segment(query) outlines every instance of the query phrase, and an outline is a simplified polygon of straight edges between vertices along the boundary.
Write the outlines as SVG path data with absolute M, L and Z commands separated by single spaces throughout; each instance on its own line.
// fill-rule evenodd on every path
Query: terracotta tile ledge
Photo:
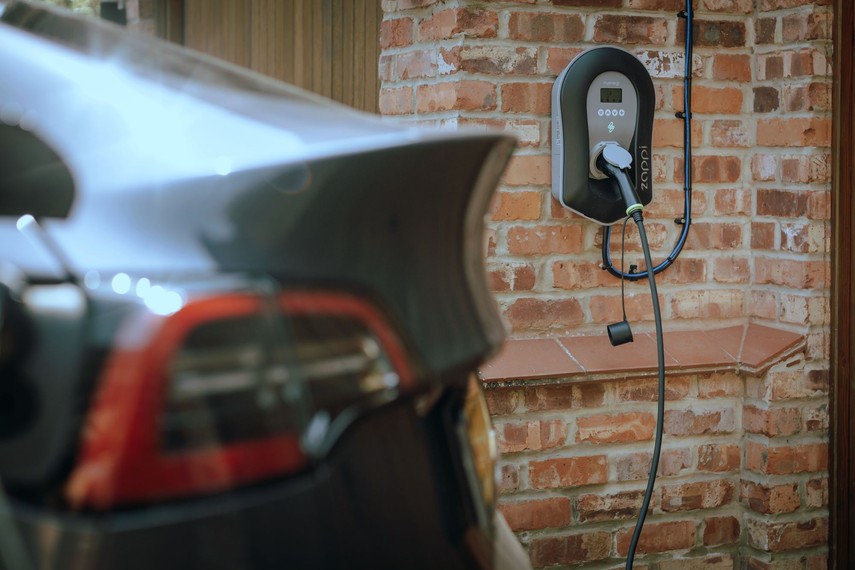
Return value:
M 481 379 L 488 383 L 531 382 L 560 378 L 568 378 L 575 381 L 599 379 L 608 376 L 648 376 L 657 372 L 655 333 L 640 333 L 635 335 L 634 342 L 613 348 L 606 335 L 532 339 L 515 339 L 507 341 L 499 354 L 480 368 Z M 777 362 L 805 348 L 805 335 L 754 323 L 717 329 L 705 330 L 666 332 L 664 338 L 666 372 L 720 372 L 730 370 L 755 375 L 761 374 Z

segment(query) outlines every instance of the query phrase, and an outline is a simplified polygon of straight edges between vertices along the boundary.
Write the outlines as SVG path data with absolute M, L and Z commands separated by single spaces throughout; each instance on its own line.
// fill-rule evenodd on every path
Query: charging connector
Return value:
M 606 143 L 603 147 L 596 159 L 596 165 L 602 171 L 617 182 L 620 193 L 626 207 L 626 216 L 632 216 L 634 212 L 639 212 L 643 210 L 643 205 L 628 175 L 628 171 L 632 163 L 632 155 L 616 143 Z

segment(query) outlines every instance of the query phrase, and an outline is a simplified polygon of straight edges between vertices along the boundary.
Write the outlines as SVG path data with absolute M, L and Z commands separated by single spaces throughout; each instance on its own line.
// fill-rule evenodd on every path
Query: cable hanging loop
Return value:
M 687 0 L 685 9 L 677 13 L 677 17 L 686 19 L 685 49 L 684 56 L 684 111 L 675 112 L 676 117 L 684 120 L 684 212 L 682 217 L 675 219 L 675 224 L 682 226 L 680 234 L 671 252 L 664 261 L 653 268 L 653 273 L 657 274 L 669 267 L 678 257 L 686 243 L 691 222 L 692 164 L 692 141 L 691 124 L 692 116 L 691 97 L 693 49 L 693 11 L 691 0 Z M 643 271 L 626 273 L 621 269 L 615 268 L 611 260 L 610 243 L 611 229 L 608 225 L 603 228 L 602 255 L 602 268 L 616 277 L 635 282 L 648 276 L 648 267 Z

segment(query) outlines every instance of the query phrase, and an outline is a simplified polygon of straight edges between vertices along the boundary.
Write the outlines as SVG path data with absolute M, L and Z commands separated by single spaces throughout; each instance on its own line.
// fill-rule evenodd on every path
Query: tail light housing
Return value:
M 365 300 L 348 294 L 325 292 L 285 292 L 274 296 L 251 293 L 228 293 L 192 300 L 169 316 L 159 316 L 144 310 L 124 320 L 99 380 L 98 390 L 85 422 L 80 451 L 65 489 L 66 500 L 75 509 L 105 510 L 118 506 L 167 500 L 226 490 L 294 473 L 307 467 L 325 434 L 334 434 L 335 419 L 353 416 L 344 412 L 384 395 L 385 400 L 413 386 L 413 375 L 404 347 L 382 314 Z

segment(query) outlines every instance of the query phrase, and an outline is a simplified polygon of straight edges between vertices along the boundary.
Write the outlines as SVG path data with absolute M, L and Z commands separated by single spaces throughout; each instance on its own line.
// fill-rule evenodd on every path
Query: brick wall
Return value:
M 827 537 L 827 481 L 831 96 L 831 0 L 695 0 L 693 226 L 683 255 L 659 280 L 666 329 L 702 329 L 752 321 L 805 334 L 805 350 L 758 375 L 718 371 L 697 375 L 670 375 L 663 480 L 658 484 L 643 561 L 652 570 L 688 568 L 814 569 L 824 565 Z M 654 77 L 657 99 L 654 133 L 655 200 L 645 215 L 655 259 L 667 255 L 681 228 L 672 221 L 682 213 L 682 124 L 673 114 L 682 109 L 683 21 L 675 17 L 684 0 L 385 0 L 382 40 L 380 111 L 406 121 L 427 122 L 450 127 L 485 125 L 514 132 L 520 144 L 493 205 L 487 237 L 488 268 L 497 300 L 514 338 L 602 333 L 605 324 L 619 319 L 619 282 L 600 269 L 600 232 L 596 226 L 562 210 L 550 195 L 550 91 L 555 77 L 580 50 L 599 43 L 619 44 L 639 57 Z M 590 568 L 616 568 L 638 506 L 651 445 L 654 408 L 648 379 L 624 375 L 583 382 L 557 376 L 541 387 L 511 380 L 491 386 L 491 399 L 504 452 L 504 510 L 538 566 L 590 563 Z M 635 330 L 652 330 L 652 316 L 645 282 L 628 285 L 627 310 Z M 643 264 L 633 232 L 627 262 Z

